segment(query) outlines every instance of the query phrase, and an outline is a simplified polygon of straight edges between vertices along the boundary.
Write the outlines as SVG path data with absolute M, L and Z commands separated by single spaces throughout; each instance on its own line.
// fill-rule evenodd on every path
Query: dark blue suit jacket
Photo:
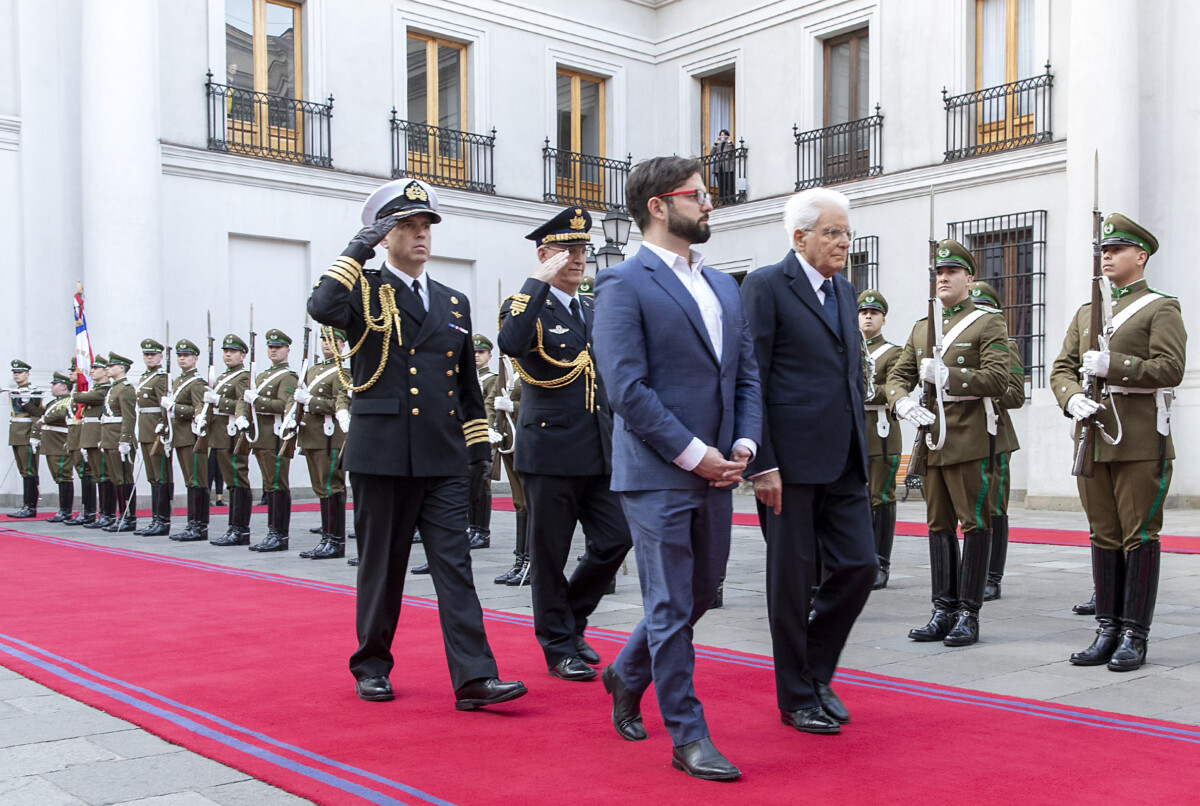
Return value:
M 765 408 L 762 446 L 747 472 L 751 475 L 779 467 L 784 484 L 832 484 L 843 473 L 852 443 L 856 449 L 851 467 L 857 466 L 865 483 L 867 472 L 864 403 L 864 375 L 854 287 L 840 274 L 832 278 L 838 304 L 840 332 L 836 333 L 795 253 L 791 251 L 781 262 L 748 273 L 741 287 L 763 385 Z
M 612 490 L 621 491 L 706 488 L 708 481 L 672 463 L 696 437 L 728 456 L 736 439 L 747 438 L 760 444 L 762 415 L 760 383 L 751 338 L 735 279 L 705 266 L 703 274 L 721 304 L 723 323 L 722 358 L 718 361 L 697 303 L 670 267 L 645 246 L 633 257 L 598 274 L 594 336 L 596 356 L 614 414 Z

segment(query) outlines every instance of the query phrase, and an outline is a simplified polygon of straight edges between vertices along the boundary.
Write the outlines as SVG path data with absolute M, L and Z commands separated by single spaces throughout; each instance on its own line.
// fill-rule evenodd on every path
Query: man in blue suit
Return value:
M 750 272 L 741 288 L 763 383 L 765 410 L 761 448 L 746 474 L 754 480 L 761 524 L 767 541 L 767 601 L 773 648 L 778 705 L 783 723 L 805 733 L 836 734 L 851 717 L 829 684 L 842 649 L 874 583 L 876 564 L 869 497 L 865 427 L 863 341 L 858 329 L 855 288 L 839 273 L 846 265 L 853 234 L 848 224 L 849 202 L 840 192 L 819 188 L 796 194 L 785 206 L 784 222 L 792 249 L 781 262 Z M 809 621 L 811 585 L 820 583 Z M 817 553 L 823 567 L 823 579 L 817 578 Z
M 673 742 L 672 765 L 697 778 L 732 781 L 741 774 L 713 745 L 693 684 L 694 656 L 691 630 L 713 600 L 729 554 L 733 489 L 758 447 L 761 425 L 761 395 L 752 342 L 735 280 L 704 265 L 702 255 L 690 248 L 709 239 L 707 219 L 712 207 L 698 161 L 668 156 L 645 161 L 632 170 L 626 188 L 626 201 L 643 235 L 644 245 L 634 257 L 599 274 L 594 339 L 600 375 L 604 377 L 614 418 L 612 489 L 619 492 L 634 541 L 645 614 L 616 660 L 601 674 L 606 690 L 613 695 L 612 721 L 621 737 L 633 741 L 646 738 L 640 712 L 640 697 L 653 681 L 662 717 Z

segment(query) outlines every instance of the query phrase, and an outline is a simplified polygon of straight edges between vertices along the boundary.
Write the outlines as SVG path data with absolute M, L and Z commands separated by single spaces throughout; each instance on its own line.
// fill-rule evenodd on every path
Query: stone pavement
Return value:
M 956 649 L 909 641 L 907 629 L 924 624 L 929 612 L 928 554 L 924 538 L 896 537 L 890 588 L 873 593 L 842 657 L 842 667 L 927 682 L 1200 725 L 1200 555 L 1166 554 L 1147 666 L 1133 674 L 1070 666 L 1066 657 L 1090 643 L 1094 620 L 1073 615 L 1069 606 L 1090 596 L 1089 550 L 1083 548 L 1011 544 L 1002 600 L 984 606 L 979 645 Z M 138 804 L 142 806 L 289 806 L 306 802 L 54 692 L 0 667 L 0 806 L 76 804 Z M 292 552 L 262 556 L 239 548 L 218 549 L 207 544 L 176 544 L 166 539 L 111 535 L 39 522 L 1 521 L 4 526 L 79 540 L 351 585 L 356 572 L 342 561 L 304 561 L 295 554 L 317 542 L 306 530 L 317 522 L 316 513 L 296 513 L 292 522 Z M 696 643 L 767 655 L 771 654 L 765 604 L 765 546 L 757 527 L 735 527 L 723 609 L 711 611 L 696 627 Z M 484 607 L 530 616 L 530 589 L 493 585 L 492 578 L 511 564 L 515 530 L 513 513 L 494 514 L 492 548 L 472 553 L 477 587 Z M 625 574 L 617 577 L 617 594 L 604 598 L 591 624 L 628 632 L 641 617 L 640 597 L 632 554 Z M 1082 514 L 1012 509 L 1012 526 L 1083 529 Z M 1167 510 L 1164 533 L 1200 536 L 1200 519 L 1183 510 Z M 918 498 L 899 506 L 900 521 L 923 521 L 923 505 Z M 430 577 L 409 577 L 406 593 L 433 598 Z M 736 496 L 736 508 L 744 513 L 755 508 L 751 496 Z M 252 529 L 265 530 L 265 515 L 254 515 Z M 842 687 L 841 693 L 853 709 L 854 688 Z M 424 561 L 420 547 L 414 545 L 412 565 Z M 531 634 L 529 652 L 539 651 Z M 598 708 L 603 695 L 597 683 Z

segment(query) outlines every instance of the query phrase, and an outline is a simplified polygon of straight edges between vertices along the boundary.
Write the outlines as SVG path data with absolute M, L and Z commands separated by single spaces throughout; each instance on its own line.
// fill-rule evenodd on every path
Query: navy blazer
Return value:
M 763 384 L 765 408 L 763 444 L 747 472 L 751 475 L 779 467 L 784 484 L 828 484 L 840 477 L 853 443 L 856 449 L 853 461 L 865 482 L 867 475 L 864 399 L 864 375 L 854 287 L 840 274 L 832 278 L 838 305 L 840 332 L 836 333 L 795 253 L 791 250 L 781 262 L 752 271 L 744 279 L 741 289 Z
M 702 272 L 722 306 L 723 332 L 722 357 L 718 361 L 697 303 L 676 275 L 655 253 L 643 246 L 633 257 L 598 274 L 594 341 L 600 373 L 605 379 L 609 402 L 614 413 L 612 490 L 704 489 L 709 482 L 699 476 L 672 463 L 696 437 L 728 456 L 736 439 L 745 438 L 761 443 L 761 393 L 753 346 L 735 279 L 705 266 Z

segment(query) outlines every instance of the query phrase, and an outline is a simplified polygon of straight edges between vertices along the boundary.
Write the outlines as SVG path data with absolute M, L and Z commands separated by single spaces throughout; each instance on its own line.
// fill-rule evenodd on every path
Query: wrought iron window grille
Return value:
M 875 108 L 876 114 L 862 119 L 804 132 L 793 126 L 793 132 L 796 148 L 797 179 L 794 189 L 798 191 L 813 187 L 840 183 L 882 174 L 882 134 L 883 118 L 878 103 Z
M 392 167 L 391 174 L 393 178 L 410 177 L 426 181 L 434 185 L 490 194 L 496 194 L 494 179 L 494 151 L 496 131 L 493 127 L 490 136 L 397 119 L 397 111 L 393 108 L 391 121 L 392 143 Z
M 625 200 L 625 186 L 632 163 L 631 154 L 623 161 L 589 155 L 552 148 L 547 137 L 543 150 L 544 172 L 544 202 L 566 205 L 575 205 L 595 210 L 627 212 Z
M 854 285 L 856 296 L 869 288 L 878 288 L 878 280 L 879 262 L 878 258 L 879 240 L 878 236 L 864 236 L 853 239 L 848 256 L 848 264 L 840 273 Z
M 700 159 L 704 181 L 709 190 L 714 207 L 733 205 L 747 201 L 746 164 L 748 151 L 742 138 L 736 148 L 730 143 L 724 144 L 728 147 L 720 150 L 715 149 Z
M 212 72 L 208 70 L 206 84 L 208 135 L 208 149 L 321 167 L 332 167 L 331 140 L 332 94 L 324 104 L 217 84 L 212 81 Z
M 1052 141 L 1052 95 L 1053 77 L 1047 60 L 1045 74 L 950 97 L 944 87 L 942 91 L 944 107 L 946 111 L 946 139 L 945 162 L 953 161 L 1044 143 Z

